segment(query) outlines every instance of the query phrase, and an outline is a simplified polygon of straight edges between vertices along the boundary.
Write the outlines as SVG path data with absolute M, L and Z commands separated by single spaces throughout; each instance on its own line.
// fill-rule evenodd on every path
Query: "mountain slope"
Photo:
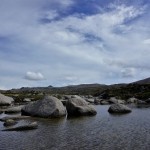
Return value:
M 150 84 L 150 77 L 148 78 L 134 82 L 132 83 L 137 84 Z

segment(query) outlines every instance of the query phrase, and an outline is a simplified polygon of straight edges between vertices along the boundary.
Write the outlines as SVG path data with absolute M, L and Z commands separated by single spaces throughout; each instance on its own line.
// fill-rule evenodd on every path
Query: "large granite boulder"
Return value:
M 96 115 L 97 113 L 93 106 L 92 105 L 88 105 L 88 102 L 87 102 L 82 98 L 78 96 L 73 96 L 67 101 L 66 105 L 66 109 L 67 109 L 68 116 L 85 116 L 92 115 Z
M 12 104 L 13 101 L 14 103 L 14 99 L 10 97 L 4 95 L 0 93 L 0 106 L 8 106 Z
M 35 102 L 29 104 L 23 107 L 21 110 L 22 115 L 37 116 L 35 117 L 50 118 L 61 117 L 66 115 L 66 110 L 61 101 L 58 99 L 52 96 L 46 96 L 43 100 L 39 100 Z
M 111 113 L 130 113 L 132 110 L 128 107 L 122 104 L 113 104 L 109 107 L 108 112 Z

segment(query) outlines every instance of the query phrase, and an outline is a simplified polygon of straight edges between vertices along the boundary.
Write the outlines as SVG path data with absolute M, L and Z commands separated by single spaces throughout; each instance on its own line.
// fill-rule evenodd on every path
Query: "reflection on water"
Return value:
M 107 112 L 109 106 L 96 106 L 97 111 L 97 115 L 92 117 L 84 117 L 65 119 L 67 118 L 57 119 L 43 119 L 35 118 L 23 120 L 18 123 L 21 124 L 28 123 L 32 121 L 37 121 L 40 127 L 36 130 L 17 132 L 16 131 L 8 132 L 4 132 L 0 131 L 0 150 L 60 150 L 92 150 L 90 149 L 99 150 L 149 150 L 150 144 L 150 108 L 140 109 L 133 108 L 132 113 L 123 115 L 112 115 Z M 0 123 L 0 130 L 4 129 L 2 121 Z

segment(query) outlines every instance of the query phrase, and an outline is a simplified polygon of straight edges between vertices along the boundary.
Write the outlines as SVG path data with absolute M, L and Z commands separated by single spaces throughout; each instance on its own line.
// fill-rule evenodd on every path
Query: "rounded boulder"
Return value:
M 82 98 L 78 96 L 71 96 L 73 97 L 69 99 L 66 104 L 66 108 L 67 110 L 68 116 L 85 116 L 96 115 L 97 113 L 93 106 L 92 105 L 88 105 L 88 102 L 87 102 Z
M 132 110 L 128 107 L 122 104 L 113 104 L 109 107 L 108 112 L 111 113 L 130 113 Z
M 52 96 L 46 96 L 44 99 L 40 100 L 37 101 L 29 104 L 23 107 L 21 110 L 22 115 L 35 116 L 35 117 L 50 118 L 54 118 L 61 117 L 66 115 L 66 108 L 65 108 L 60 100 Z
M 4 95 L 0 93 L 0 106 L 8 106 L 12 104 L 13 101 L 14 103 L 14 99 L 10 97 Z

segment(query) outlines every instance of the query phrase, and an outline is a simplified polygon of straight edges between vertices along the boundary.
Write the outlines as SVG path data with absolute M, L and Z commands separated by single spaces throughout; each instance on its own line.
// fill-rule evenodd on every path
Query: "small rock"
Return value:
M 90 99 L 93 99 L 93 96 L 92 95 L 88 95 L 89 100 Z
M 131 99 L 130 97 L 127 101 L 127 103 L 137 103 L 138 99 L 133 97 Z
M 109 103 L 112 104 L 117 104 L 118 102 L 116 98 L 114 97 L 112 97 L 109 99 Z
M 23 102 L 31 102 L 31 99 L 27 98 L 25 98 L 24 97 Z
M 31 123 L 27 125 L 20 126 L 12 128 L 5 129 L 1 131 L 20 131 L 31 130 L 39 128 L 38 127 L 38 126 L 37 122 L 32 122 L 34 123 Z
M 117 103 L 121 104 L 125 104 L 125 101 L 120 99 L 114 98 L 116 97 L 112 97 L 107 101 L 111 104 L 117 104 Z
M 18 123 L 14 120 L 12 119 L 8 119 L 4 122 L 4 126 L 12 126 L 16 124 Z
M 9 119 L 18 120 L 27 119 L 31 117 L 29 116 L 13 116 L 9 117 L 11 116 L 7 117 L 9 116 L 1 118 L 0 117 L 0 121 L 4 122 Z
M 117 102 L 120 104 L 124 104 L 127 103 L 123 100 L 118 99 Z
M 101 103 L 99 104 L 104 105 L 109 105 L 109 102 L 105 100 L 103 100 L 99 102 Z
M 20 113 L 21 111 L 21 109 L 25 106 L 19 106 L 15 107 L 9 108 L 5 110 L 5 114 L 7 114 Z

